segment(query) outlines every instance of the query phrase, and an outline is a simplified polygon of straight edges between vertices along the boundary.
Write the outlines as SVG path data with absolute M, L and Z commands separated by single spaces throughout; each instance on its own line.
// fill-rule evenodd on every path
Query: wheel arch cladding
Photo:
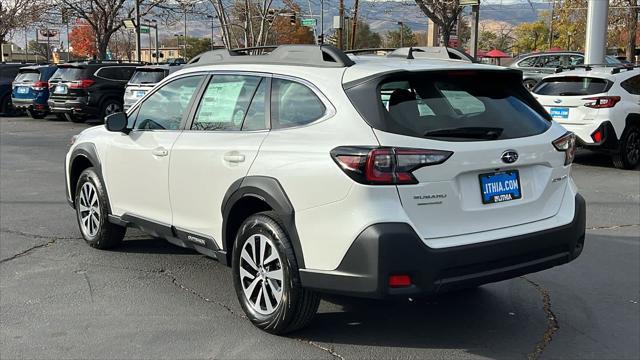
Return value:
M 304 259 L 295 223 L 295 211 L 285 191 L 277 179 L 263 176 L 248 176 L 237 180 L 228 188 L 222 203 L 222 214 L 223 218 L 222 237 L 223 249 L 226 253 L 226 264 L 231 265 L 233 244 L 238 230 L 243 221 L 249 216 L 259 212 L 271 210 L 276 213 L 292 243 L 299 268 L 304 268 Z
M 93 167 L 95 171 L 104 185 L 104 181 L 101 170 L 101 163 L 97 154 L 97 151 L 94 144 L 90 143 L 83 143 L 76 146 L 72 153 L 69 172 L 70 190 L 72 202 L 75 197 L 76 187 L 81 173 L 89 167 Z M 110 204 L 108 201 L 107 204 L 110 210 Z

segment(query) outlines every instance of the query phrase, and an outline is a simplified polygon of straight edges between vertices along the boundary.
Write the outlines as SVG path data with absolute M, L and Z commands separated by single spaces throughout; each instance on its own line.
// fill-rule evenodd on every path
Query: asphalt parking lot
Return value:
M 586 245 L 582 256 L 570 264 L 518 278 L 428 300 L 381 302 L 326 296 L 314 323 L 303 331 L 279 338 L 259 331 L 244 318 L 234 292 L 229 270 L 214 260 L 131 230 L 124 245 L 115 251 L 99 251 L 86 246 L 80 236 L 73 211 L 66 203 L 64 192 L 64 158 L 70 137 L 89 125 L 24 118 L 0 118 L 0 358 L 275 358 L 279 359 L 320 358 L 543 358 L 640 359 L 640 171 L 615 170 L 605 156 L 580 151 L 572 174 L 588 204 Z M 133 179 L 130 186 L 144 186 Z

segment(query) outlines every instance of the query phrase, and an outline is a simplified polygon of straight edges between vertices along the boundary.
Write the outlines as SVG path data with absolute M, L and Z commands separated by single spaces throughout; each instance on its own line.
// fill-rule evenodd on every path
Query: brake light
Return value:
M 576 150 L 576 139 L 575 134 L 571 132 L 567 132 L 562 136 L 552 142 L 556 150 L 560 151 L 565 153 L 565 161 L 564 165 L 566 166 L 572 163 L 574 159 Z
M 412 172 L 422 167 L 440 164 L 446 161 L 453 153 L 449 151 L 384 147 L 356 147 L 346 146 L 336 148 L 331 151 L 331 155 L 334 160 L 347 175 L 357 182 L 372 185 L 385 185 L 418 184 L 417 179 L 413 176 Z
M 586 107 L 597 109 L 604 108 L 612 108 L 621 100 L 621 96 L 601 96 L 599 97 L 591 97 L 581 99 L 589 101 L 583 105 Z
M 42 91 L 47 89 L 49 85 L 48 82 L 44 81 L 35 81 L 31 86 L 32 89 L 38 91 Z
M 389 286 L 394 288 L 401 287 L 407 287 L 411 286 L 411 279 L 409 275 L 392 275 L 390 276 L 389 277 Z
M 95 81 L 90 79 L 79 79 L 81 80 L 76 80 L 71 82 L 68 87 L 72 89 L 85 89 L 89 87 L 95 83 Z
M 599 143 L 602 141 L 603 137 L 602 131 L 603 130 L 599 129 L 597 130 L 591 134 L 591 136 L 595 143 Z

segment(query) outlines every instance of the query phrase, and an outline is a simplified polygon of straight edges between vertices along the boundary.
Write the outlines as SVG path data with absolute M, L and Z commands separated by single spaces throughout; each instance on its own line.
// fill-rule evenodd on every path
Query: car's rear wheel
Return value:
M 265 212 L 249 216 L 240 227 L 234 244 L 232 265 L 235 289 L 243 310 L 254 325 L 261 329 L 274 334 L 283 334 L 305 327 L 313 318 L 319 305 L 320 298 L 318 294 L 301 286 L 296 259 L 289 238 L 275 213 Z
M 524 80 L 523 83 L 526 89 L 530 91 L 534 88 L 537 83 L 538 82 L 532 79 L 526 79 L 528 80 Z
M 88 168 L 81 173 L 76 187 L 75 204 L 78 224 L 84 239 L 92 247 L 100 249 L 107 249 L 115 247 L 121 243 L 126 233 L 126 228 L 113 224 L 108 221 L 108 203 L 106 193 L 103 185 L 99 177 L 92 168 Z
M 121 112 L 123 108 L 122 103 L 115 99 L 108 99 L 102 104 L 101 111 L 101 119 L 103 122 L 105 117 L 114 113 Z
M 623 133 L 619 142 L 619 149 L 612 157 L 613 162 L 615 167 L 622 169 L 635 169 L 640 163 L 640 127 L 634 126 L 629 126 Z
M 42 119 L 46 117 L 47 113 L 45 112 L 41 112 L 33 110 L 28 110 L 28 113 L 31 118 L 36 119 Z
M 56 113 L 55 116 L 57 120 L 61 121 L 65 121 L 67 120 L 65 114 L 60 113 Z

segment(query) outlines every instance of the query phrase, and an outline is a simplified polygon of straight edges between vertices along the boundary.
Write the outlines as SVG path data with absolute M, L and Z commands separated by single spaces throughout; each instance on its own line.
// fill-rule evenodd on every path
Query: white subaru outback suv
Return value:
M 640 69 L 629 66 L 610 67 L 594 66 L 585 66 L 579 69 L 563 72 L 546 77 L 532 90 L 537 99 L 557 122 L 576 134 L 578 143 L 585 148 L 610 154 L 616 167 L 624 169 L 632 169 L 640 165 Z
M 346 55 L 332 46 L 280 46 L 267 55 L 244 56 L 234 51 L 218 50 L 202 54 L 189 65 L 161 81 L 126 113 L 113 114 L 106 119 L 106 125 L 87 129 L 77 136 L 66 157 L 67 197 L 76 211 L 80 231 L 88 244 L 103 250 L 120 244 L 127 227 L 135 227 L 180 246 L 191 248 L 231 266 L 238 299 L 248 318 L 261 329 L 280 334 L 298 329 L 309 323 L 317 309 L 321 292 L 376 298 L 420 296 L 507 279 L 573 261 L 582 251 L 585 231 L 585 204 L 570 176 L 575 136 L 553 121 L 522 84 L 519 71 L 492 66 L 442 60 L 378 59 Z

